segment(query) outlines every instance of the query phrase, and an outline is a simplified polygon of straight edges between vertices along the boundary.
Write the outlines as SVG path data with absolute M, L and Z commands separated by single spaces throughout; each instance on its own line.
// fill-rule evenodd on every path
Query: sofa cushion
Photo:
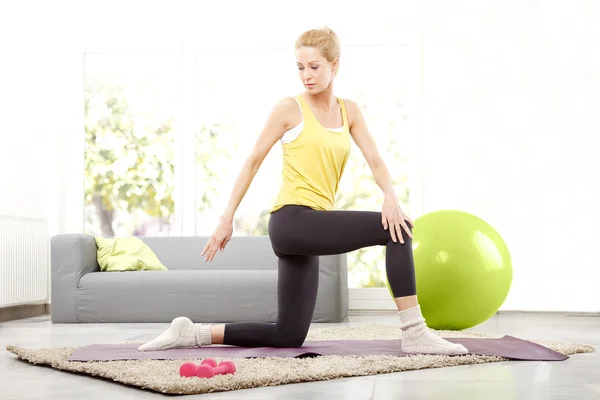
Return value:
M 178 271 L 154 271 L 110 273 L 102 272 L 88 273 L 81 278 L 77 291 L 77 306 L 78 320 L 90 322 L 169 322 L 179 316 L 186 316 L 196 322 L 217 322 L 256 321 L 274 322 L 277 314 L 277 270 L 235 270 L 180 270 Z M 224 321 L 223 315 L 229 316 Z
M 96 235 L 95 240 L 98 248 L 97 253 L 98 263 L 100 267 L 101 271 L 107 271 L 111 272 L 151 270 L 156 271 L 166 271 L 167 269 L 160 261 L 155 254 L 146 243 L 136 237 L 106 238 Z

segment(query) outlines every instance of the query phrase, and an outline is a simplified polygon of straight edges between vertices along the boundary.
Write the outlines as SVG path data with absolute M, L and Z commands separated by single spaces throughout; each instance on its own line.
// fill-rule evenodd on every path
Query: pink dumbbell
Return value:
M 212 367 L 217 367 L 217 363 L 214 359 L 208 358 L 209 359 L 204 359 L 201 363 L 201 365 L 208 365 Z
M 232 374 L 236 372 L 235 363 L 228 361 L 221 362 L 218 366 L 215 360 L 211 359 L 204 359 L 200 365 L 195 364 L 190 362 L 182 364 L 180 368 L 180 376 L 185 377 L 193 377 L 193 376 L 209 378 L 218 374 Z
M 210 378 L 215 375 L 226 374 L 233 374 L 237 371 L 234 363 L 230 361 L 222 361 L 218 367 L 214 367 L 208 363 L 202 364 L 196 368 L 196 377 Z
M 195 376 L 197 365 L 191 362 L 186 362 L 180 366 L 180 376 L 183 377 L 190 377 Z
M 180 376 L 185 377 L 191 377 L 196 376 L 196 371 L 199 366 L 191 362 L 187 362 L 187 363 L 182 364 L 180 368 Z M 213 367 L 217 367 L 217 362 L 213 359 L 209 359 L 202 360 L 201 365 L 207 365 Z

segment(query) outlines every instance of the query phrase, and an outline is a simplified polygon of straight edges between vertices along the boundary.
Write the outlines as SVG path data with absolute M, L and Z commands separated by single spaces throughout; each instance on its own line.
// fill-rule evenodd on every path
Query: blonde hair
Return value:
M 323 27 L 309 30 L 302 33 L 296 41 L 295 46 L 296 50 L 302 47 L 314 47 L 319 49 L 327 60 L 331 62 L 340 56 L 340 42 L 336 33 L 328 27 Z

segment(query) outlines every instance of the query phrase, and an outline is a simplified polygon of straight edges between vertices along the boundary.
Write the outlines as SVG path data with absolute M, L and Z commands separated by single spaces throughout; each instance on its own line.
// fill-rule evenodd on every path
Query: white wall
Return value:
M 66 232 L 80 232 L 83 226 L 82 181 L 83 151 L 83 75 L 81 57 L 76 51 L 77 36 L 74 32 L 59 4 L 36 1 L 0 3 L 0 46 L 2 57 L 0 64 L 0 166 L 2 173 L 0 204 L 0 214 L 38 218 L 47 220 L 51 235 Z
M 44 219 L 46 215 L 45 205 L 48 199 L 44 182 L 45 166 L 49 163 L 44 150 L 48 144 L 45 136 L 44 123 L 47 116 L 42 93 L 44 89 L 43 75 L 38 72 L 39 59 L 30 54 L 11 47 L 10 36 L 2 30 L 0 37 L 3 52 L 0 64 L 0 110 L 1 115 L 0 130 L 0 165 L 1 177 L 0 214 L 16 215 Z M 31 118 L 35 112 L 40 118 Z
M 69 232 L 80 232 L 83 227 L 83 193 L 81 189 L 83 181 L 83 124 L 83 101 L 81 56 L 75 52 L 72 38 L 76 37 L 64 21 L 64 14 L 58 5 L 34 1 L 0 2 L 0 214 L 46 220 L 50 235 Z M 38 276 L 39 282 L 46 282 L 46 276 Z M 50 302 L 50 283 L 48 279 L 48 298 Z
M 423 210 L 460 209 L 476 214 L 491 223 L 504 237 L 512 253 L 514 265 L 513 287 L 502 309 L 600 311 L 600 274 L 595 252 L 599 238 L 597 227 L 600 217 L 600 159 L 597 155 L 600 143 L 600 3 L 596 1 L 484 1 L 456 1 L 428 0 L 424 8 L 423 77 L 424 110 L 423 119 Z

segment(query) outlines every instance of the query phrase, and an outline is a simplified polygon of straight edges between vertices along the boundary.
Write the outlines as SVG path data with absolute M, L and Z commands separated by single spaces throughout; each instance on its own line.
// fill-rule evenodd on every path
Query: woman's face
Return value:
M 312 47 L 302 47 L 296 50 L 297 65 L 300 79 L 302 83 L 309 92 L 315 94 L 320 92 L 329 87 L 334 77 L 334 72 L 337 65 L 337 59 L 332 62 L 327 60 L 319 49 Z

